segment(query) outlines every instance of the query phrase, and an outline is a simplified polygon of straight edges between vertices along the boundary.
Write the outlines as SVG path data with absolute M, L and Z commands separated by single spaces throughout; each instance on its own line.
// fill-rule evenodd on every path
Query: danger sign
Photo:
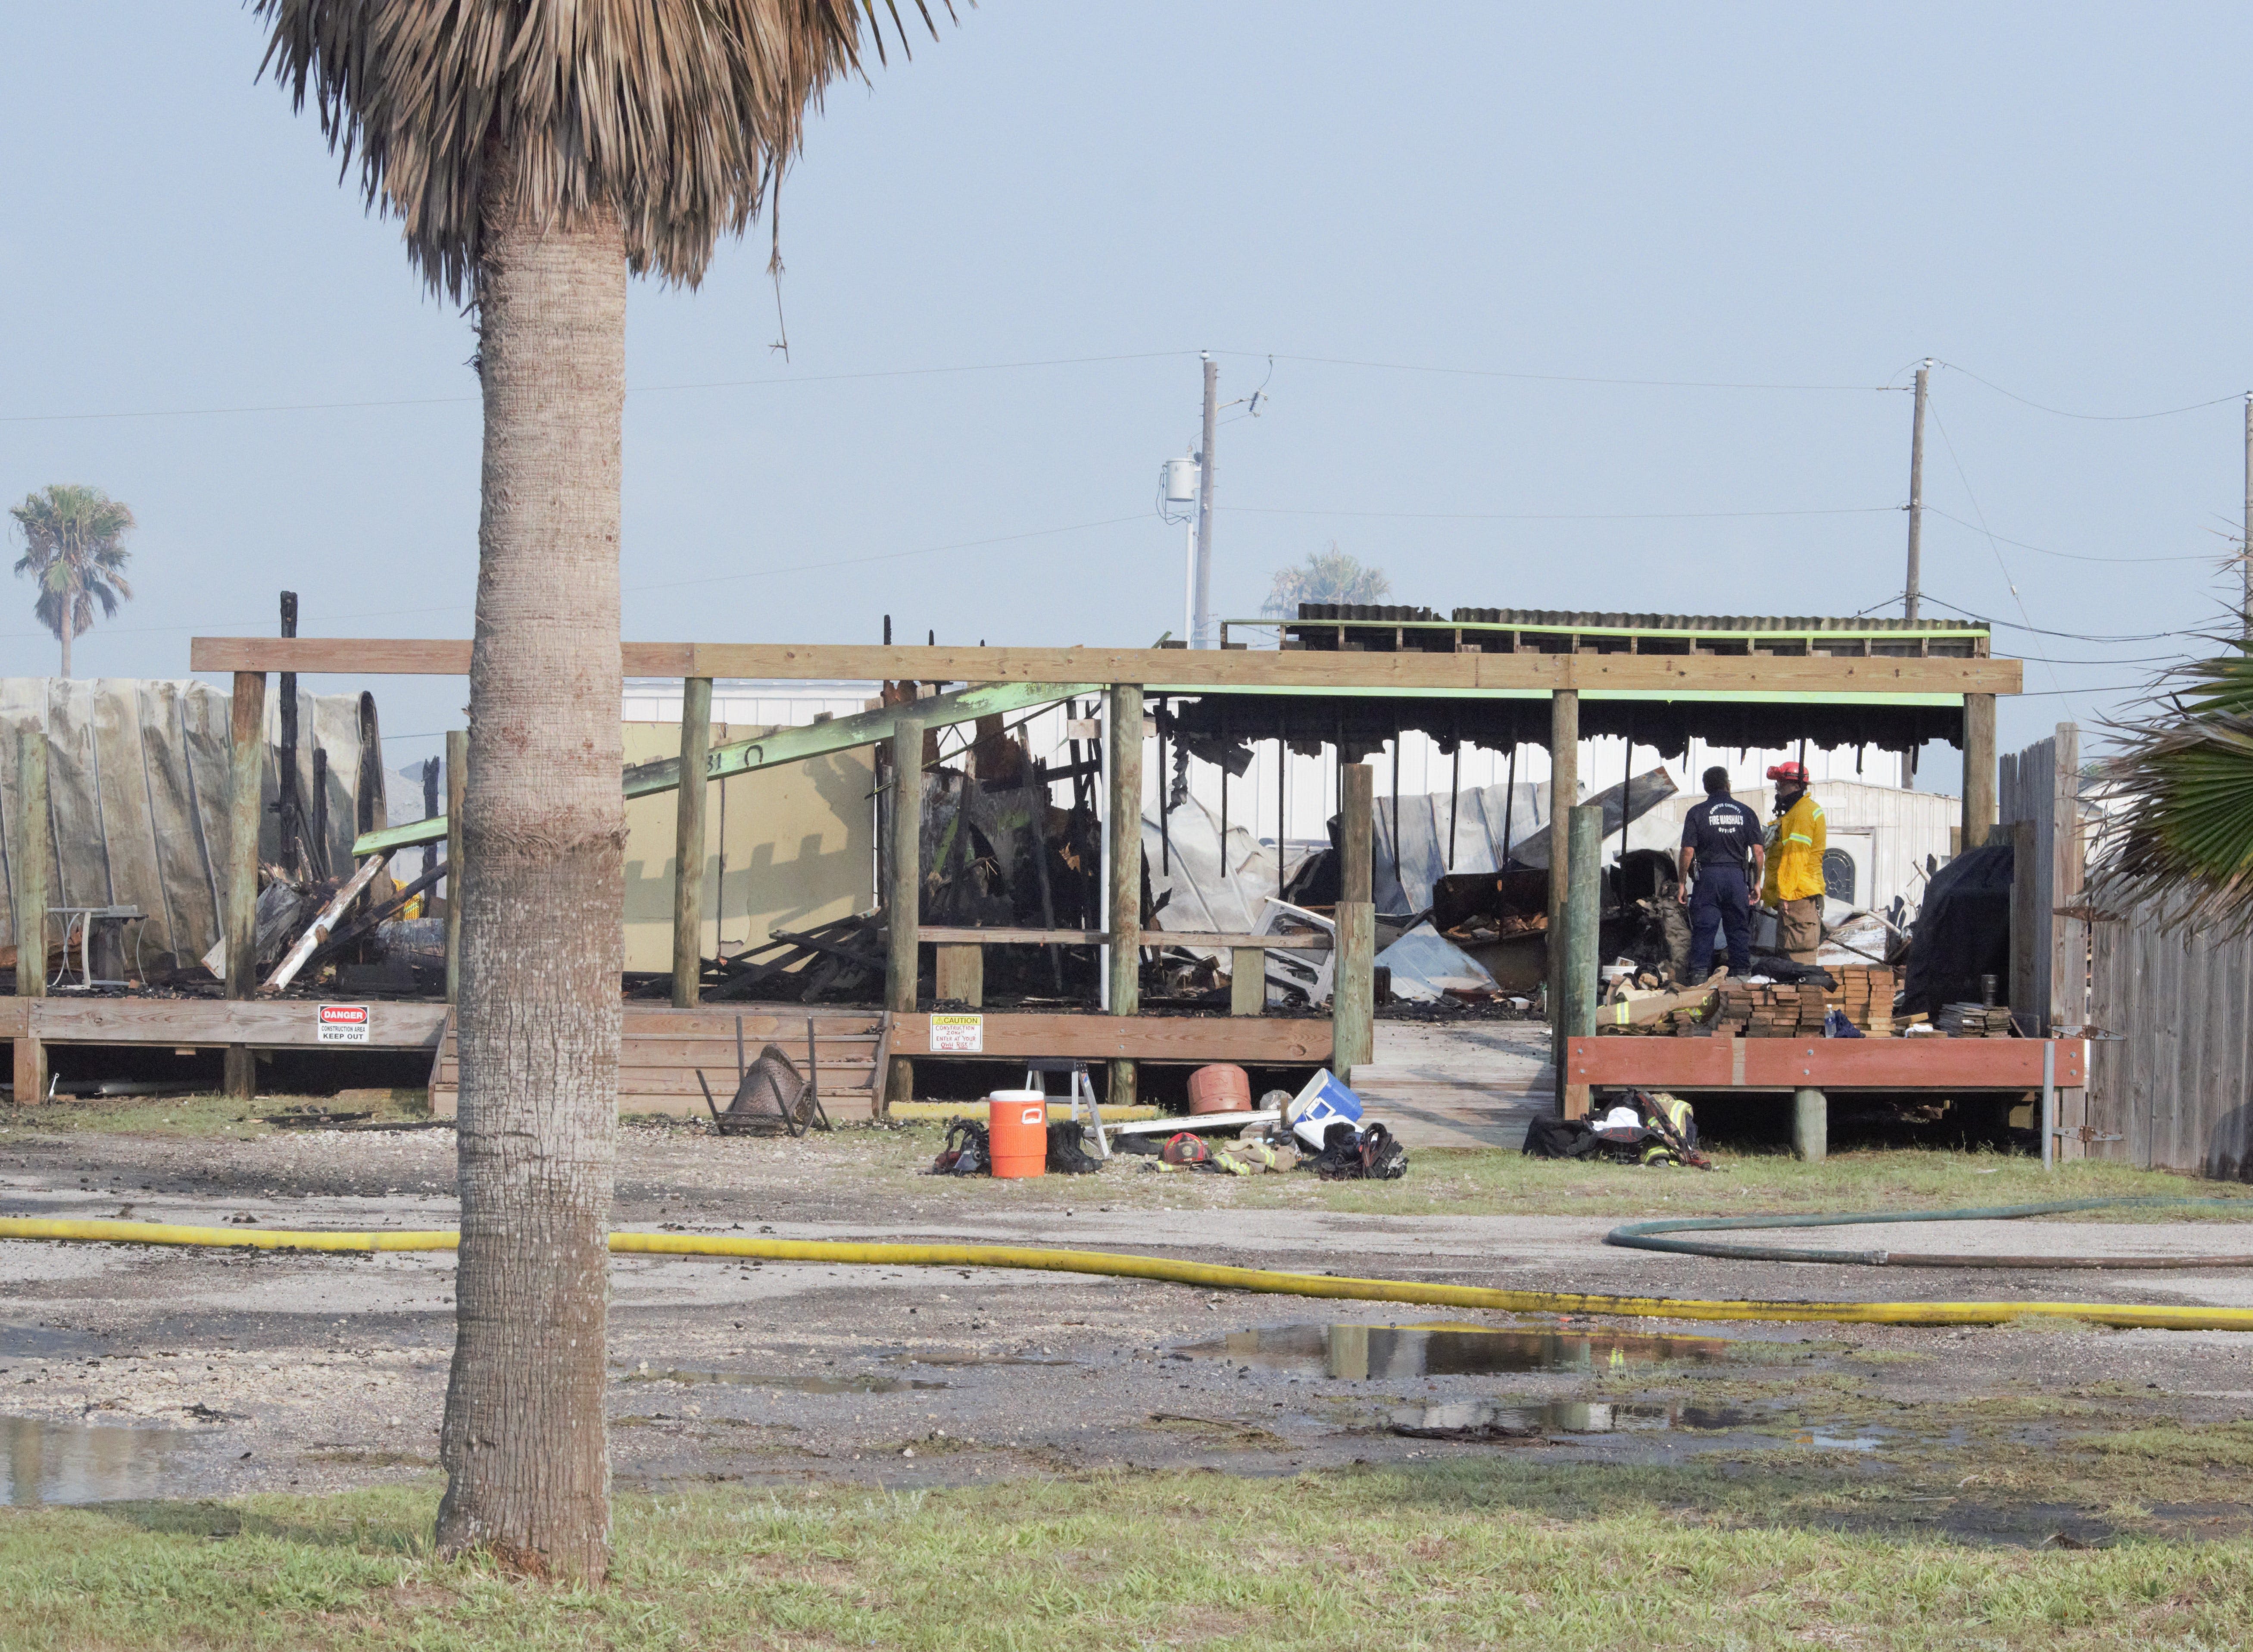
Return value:
M 370 1007 L 364 1005 L 338 1005 L 323 1004 L 318 1007 L 317 1042 L 324 1044 L 349 1043 L 367 1044 L 370 1035 Z
M 977 1054 L 982 1052 L 983 1017 L 978 1014 L 934 1014 L 929 1017 L 930 1049 L 931 1053 L 959 1054 Z

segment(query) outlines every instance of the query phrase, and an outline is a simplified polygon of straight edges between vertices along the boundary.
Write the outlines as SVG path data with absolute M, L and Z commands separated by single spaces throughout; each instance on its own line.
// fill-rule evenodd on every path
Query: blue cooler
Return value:
M 1285 1109 L 1285 1117 L 1297 1138 L 1311 1150 L 1320 1151 L 1329 1124 L 1343 1120 L 1359 1130 L 1363 1120 L 1363 1107 L 1360 1098 L 1331 1072 L 1326 1070 L 1318 1072 Z

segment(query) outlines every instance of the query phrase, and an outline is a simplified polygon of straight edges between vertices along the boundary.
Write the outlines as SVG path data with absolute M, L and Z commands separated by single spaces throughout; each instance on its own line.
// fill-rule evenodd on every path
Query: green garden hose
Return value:
M 1626 1224 L 1604 1236 L 1608 1245 L 1733 1260 L 1960 1268 L 2147 1270 L 2253 1266 L 2253 1253 L 2186 1257 L 2133 1256 L 2014 1255 L 1814 1249 L 1669 1238 L 1661 1236 L 1676 1233 L 2007 1219 L 2106 1209 L 2179 1208 L 2230 1210 L 2253 1216 L 2253 1201 L 2157 1197 L 2081 1200 L 1945 1210 L 1839 1215 L 1824 1214 L 1671 1219 Z

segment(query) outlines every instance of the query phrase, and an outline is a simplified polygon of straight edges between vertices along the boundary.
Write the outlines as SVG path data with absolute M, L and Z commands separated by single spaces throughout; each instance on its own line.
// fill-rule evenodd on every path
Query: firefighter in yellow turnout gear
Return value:
M 1769 767 L 1766 777 L 1775 784 L 1776 817 L 1770 828 L 1761 903 L 1779 912 L 1777 949 L 1797 963 L 1814 964 L 1822 938 L 1821 915 L 1825 887 L 1823 863 L 1827 843 L 1824 811 L 1809 792 L 1806 770 L 1795 761 Z

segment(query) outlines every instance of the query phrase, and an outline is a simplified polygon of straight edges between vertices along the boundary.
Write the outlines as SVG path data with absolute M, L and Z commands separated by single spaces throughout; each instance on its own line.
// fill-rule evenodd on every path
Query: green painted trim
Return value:
M 1083 696 L 1101 696 L 1101 685 L 1000 682 L 806 725 L 778 728 L 759 737 L 713 748 L 707 756 L 707 782 L 809 759 L 889 740 L 903 714 L 932 728 L 966 722 Z M 444 840 L 448 826 L 442 816 L 360 836 L 353 845 L 354 856 Z M 678 756 L 630 766 L 623 772 L 623 792 L 629 800 L 679 790 Z
M 1711 629 L 1698 627 L 1623 627 L 1471 621 L 1279 620 L 1269 618 L 1229 619 L 1220 622 L 1225 625 L 1269 628 L 1307 626 L 1339 626 L 1371 629 L 1534 633 L 1550 635 L 1689 637 L 1800 639 L 1811 638 L 1911 639 L 1920 638 L 1967 638 L 1991 636 L 1991 626 L 1968 622 L 1951 627 L 1866 629 L 1837 628 L 1764 628 L 1754 630 Z
M 444 841 L 447 834 L 447 817 L 440 815 L 398 826 L 363 834 L 355 840 L 352 848 L 354 859 L 401 847 Z

